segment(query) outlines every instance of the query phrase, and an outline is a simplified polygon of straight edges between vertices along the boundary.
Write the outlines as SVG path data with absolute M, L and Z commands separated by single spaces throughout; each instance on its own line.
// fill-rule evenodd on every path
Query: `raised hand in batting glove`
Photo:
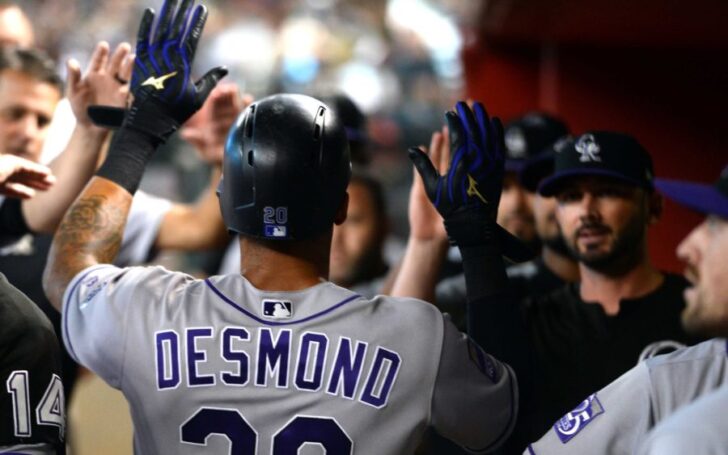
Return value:
M 423 151 L 417 148 L 409 148 L 409 156 L 422 178 L 429 198 L 443 218 L 450 241 L 462 248 L 487 246 L 499 249 L 505 256 L 514 261 L 529 260 L 533 255 L 521 242 L 497 225 L 496 220 L 503 182 L 505 153 L 502 124 L 498 118 L 490 118 L 482 104 L 478 102 L 474 103 L 472 109 L 464 102 L 457 102 L 455 111 L 446 112 L 451 151 L 450 167 L 445 175 L 439 174 Z
M 228 71 L 222 67 L 217 67 L 209 71 L 195 83 L 192 79 L 190 72 L 194 56 L 207 16 L 207 9 L 202 4 L 193 8 L 194 0 L 183 0 L 177 10 L 177 0 L 165 0 L 159 19 L 153 32 L 155 13 L 150 9 L 145 10 L 140 24 L 136 49 L 136 58 L 131 80 L 131 92 L 134 98 L 130 108 L 125 113 L 121 127 L 114 137 L 107 158 L 96 174 L 120 185 L 133 195 L 137 190 L 147 162 L 158 146 L 162 143 L 201 107 L 217 83 Z M 119 111 L 112 108 L 102 107 L 88 110 L 92 120 L 112 126 Z
M 142 18 L 137 36 L 136 59 L 133 71 L 130 90 L 134 98 L 130 108 L 121 117 L 118 110 L 98 106 L 90 109 L 89 114 L 95 122 L 108 126 L 117 126 L 123 117 L 123 126 L 148 134 L 163 142 L 200 108 L 219 80 L 227 74 L 227 68 L 217 67 L 210 70 L 195 83 L 191 76 L 191 69 L 197 47 L 208 14 L 205 5 L 194 6 L 194 0 L 183 0 L 177 9 L 178 0 L 165 0 L 154 30 L 155 12 L 151 9 L 146 9 Z

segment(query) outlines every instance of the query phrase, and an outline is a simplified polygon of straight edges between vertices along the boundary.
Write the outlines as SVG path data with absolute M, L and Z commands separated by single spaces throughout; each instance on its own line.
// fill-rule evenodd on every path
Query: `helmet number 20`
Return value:
M 216 434 L 225 437 L 230 443 L 229 455 L 252 455 L 257 453 L 257 447 L 258 434 L 238 410 L 221 408 L 202 408 L 181 425 L 181 442 L 189 444 L 206 446 L 208 437 Z M 352 454 L 352 441 L 336 421 L 332 418 L 299 415 L 292 419 L 272 436 L 272 455 L 296 455 L 301 447 L 306 444 L 316 444 L 322 446 L 326 453 L 341 454 Z
M 267 206 L 263 208 L 263 220 L 265 224 L 274 224 L 283 225 L 287 223 L 287 207 L 273 207 Z

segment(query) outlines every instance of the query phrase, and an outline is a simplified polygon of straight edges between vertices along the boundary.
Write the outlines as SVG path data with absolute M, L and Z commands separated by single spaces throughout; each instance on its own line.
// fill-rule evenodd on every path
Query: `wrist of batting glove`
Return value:
M 153 96 L 146 96 L 141 99 L 135 100 L 125 116 L 122 128 L 126 128 L 134 130 L 152 138 L 156 147 L 165 141 L 180 128 L 180 122 L 176 119 L 171 106 L 157 99 Z
M 497 244 L 497 237 L 496 233 L 497 223 L 484 211 L 461 208 L 454 211 L 445 218 L 444 223 L 451 244 L 458 246 L 462 249 L 466 248 Z
M 139 187 L 146 165 L 159 144 L 158 140 L 152 135 L 129 128 L 121 128 L 115 133 L 110 145 L 106 159 L 95 175 L 110 180 L 122 187 L 133 195 Z

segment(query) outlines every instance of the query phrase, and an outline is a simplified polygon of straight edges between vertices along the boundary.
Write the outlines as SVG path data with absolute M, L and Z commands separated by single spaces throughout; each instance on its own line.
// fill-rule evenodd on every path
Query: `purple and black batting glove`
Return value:
M 417 148 L 409 148 L 409 156 L 423 180 L 428 197 L 443 218 L 450 242 L 462 248 L 490 245 L 498 247 L 505 256 L 515 262 L 521 262 L 533 258 L 533 253 L 517 239 L 496 224 L 497 213 L 503 185 L 505 150 L 502 124 L 497 117 L 490 118 L 482 103 L 474 102 L 472 109 L 462 101 L 456 104 L 455 111 L 446 112 L 446 120 L 448 124 L 451 155 L 450 167 L 445 175 L 439 175 L 426 154 Z
M 191 77 L 191 69 L 198 43 L 207 18 L 207 8 L 203 5 L 194 6 L 194 0 L 183 0 L 177 9 L 178 0 L 165 0 L 154 31 L 155 12 L 151 9 L 146 9 L 140 23 L 136 46 L 136 56 L 130 89 L 135 99 L 128 111 L 102 106 L 91 106 L 88 112 L 94 121 L 105 126 L 114 127 L 122 125 L 150 135 L 163 142 L 200 108 L 219 80 L 228 73 L 225 67 L 214 67 L 195 83 Z

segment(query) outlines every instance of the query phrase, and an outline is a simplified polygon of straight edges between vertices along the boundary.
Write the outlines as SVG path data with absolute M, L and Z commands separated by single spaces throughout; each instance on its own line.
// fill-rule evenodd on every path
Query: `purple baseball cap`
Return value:
M 541 195 L 547 197 L 555 196 L 563 186 L 576 177 L 585 176 L 600 176 L 609 177 L 650 191 L 654 189 L 654 175 L 651 157 L 640 143 L 631 136 L 622 133 L 603 131 L 591 131 L 569 140 L 555 153 L 554 168 L 554 173 L 540 183 L 538 190 Z
M 685 206 L 705 214 L 715 215 L 728 219 L 728 165 L 723 170 L 719 178 L 713 185 L 695 182 L 659 178 L 655 180 L 655 185 L 657 189 L 671 199 Z

